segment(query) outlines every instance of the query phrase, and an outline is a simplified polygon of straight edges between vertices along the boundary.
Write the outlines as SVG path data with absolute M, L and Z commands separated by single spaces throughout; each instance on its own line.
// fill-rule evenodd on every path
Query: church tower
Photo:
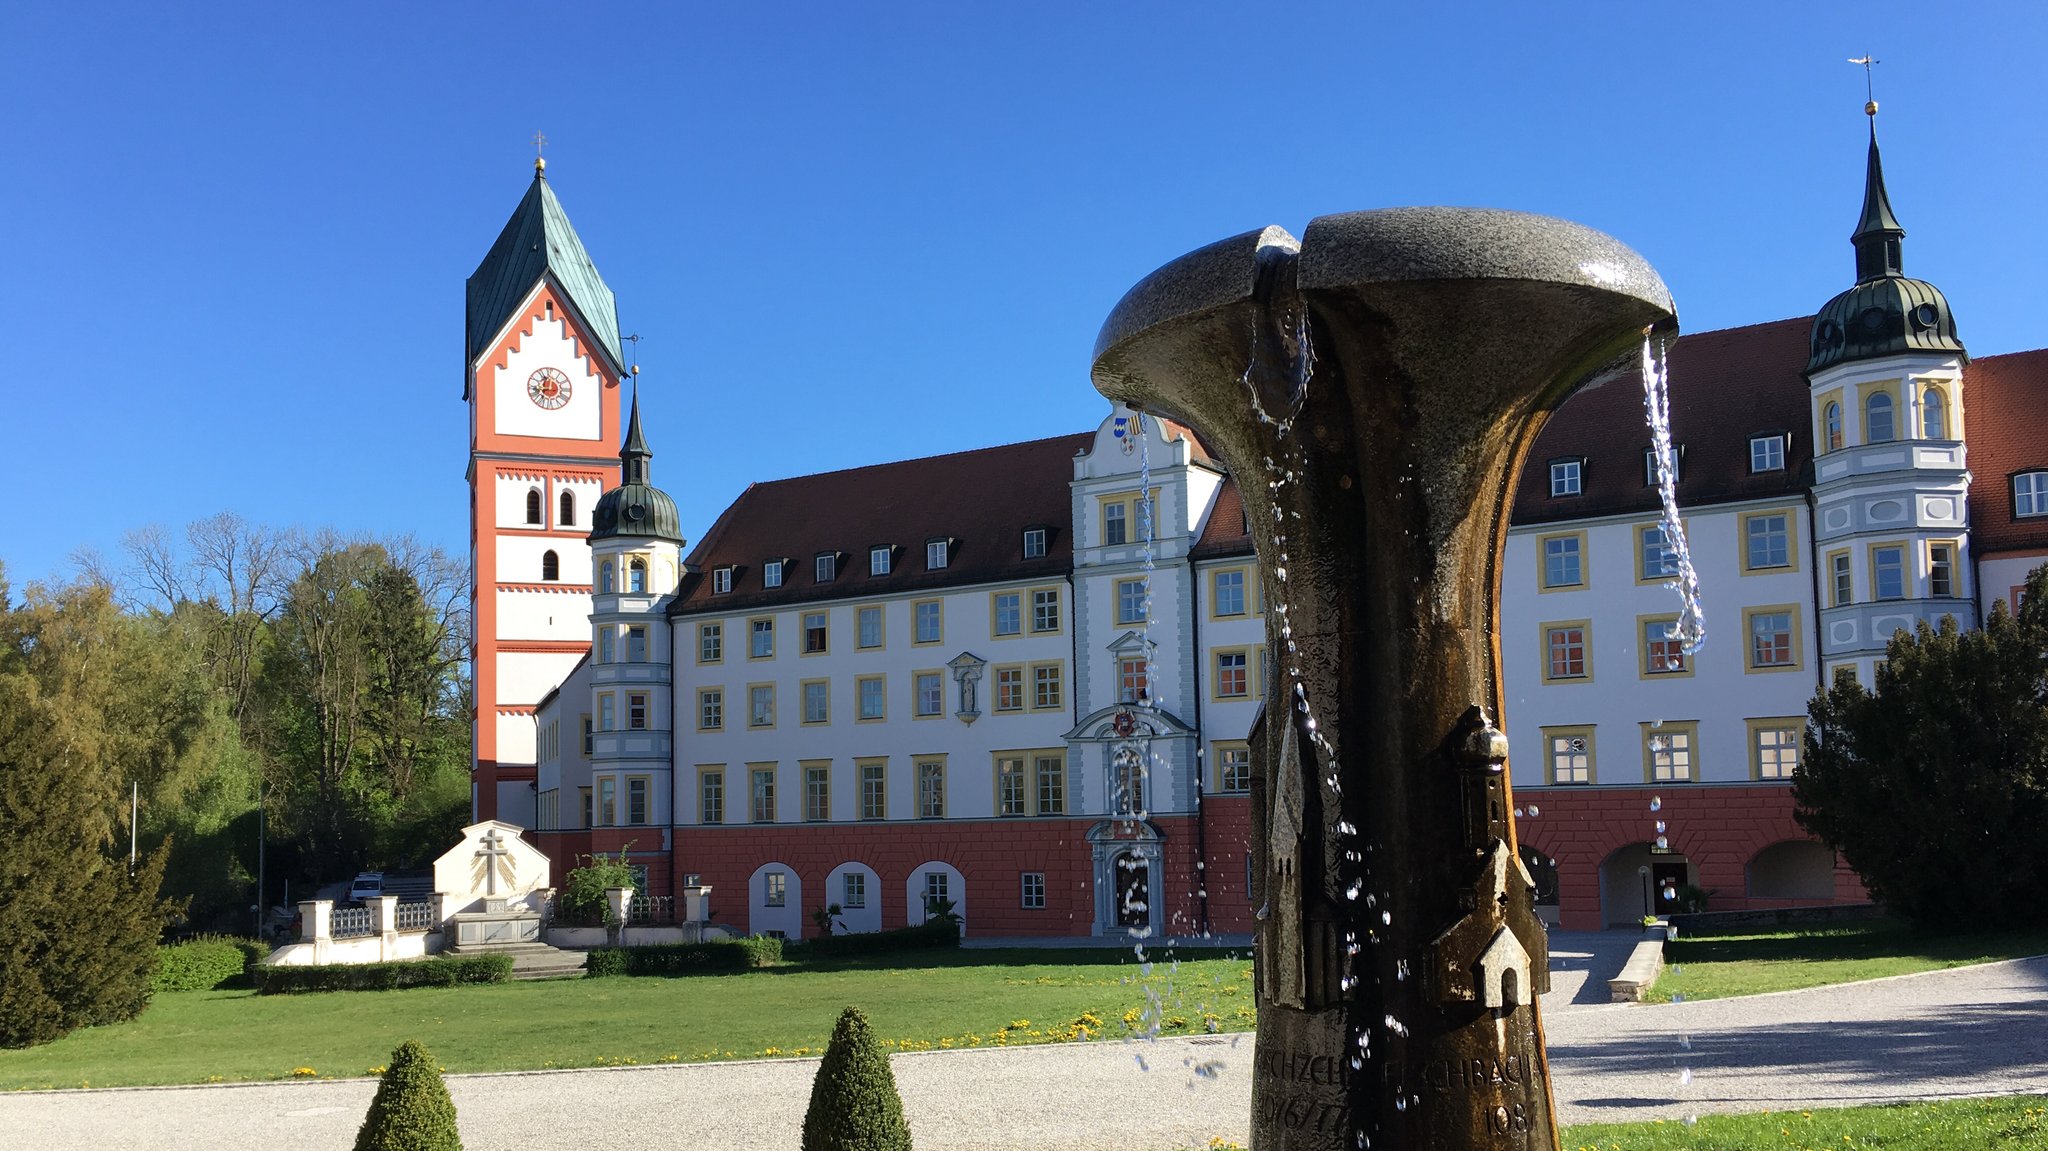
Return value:
M 622 361 L 615 299 L 579 240 L 537 159 L 532 184 L 480 265 L 467 281 L 465 390 L 470 412 L 471 561 L 474 630 L 473 816 L 533 827 L 536 816 L 536 702 L 564 679 L 589 648 L 593 574 L 588 536 L 600 495 L 617 483 Z
M 1864 201 L 1853 240 L 1857 282 L 1822 306 L 1811 327 L 1808 376 L 1815 443 L 1814 530 L 1820 577 L 1821 655 L 1829 676 L 1854 675 L 1867 686 L 1893 632 L 1951 615 L 1964 628 L 1976 625 L 1975 593 L 1970 574 L 1962 375 L 1968 359 L 1946 297 L 1933 284 L 1903 275 L 1903 230 L 1889 204 L 1875 132 L 1876 103 L 1872 100 Z

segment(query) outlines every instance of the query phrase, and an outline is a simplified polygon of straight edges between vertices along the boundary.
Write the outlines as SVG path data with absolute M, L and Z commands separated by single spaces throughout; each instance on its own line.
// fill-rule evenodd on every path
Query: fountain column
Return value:
M 1515 476 L 1547 416 L 1574 388 L 1627 360 L 1648 327 L 1674 323 L 1669 295 L 1652 267 L 1617 240 L 1562 220 L 1485 209 L 1395 209 L 1314 219 L 1299 242 L 1278 227 L 1227 239 L 1168 264 L 1131 289 L 1103 325 L 1092 374 L 1103 395 L 1188 423 L 1235 476 L 1253 529 L 1267 604 L 1267 711 L 1253 734 L 1254 904 L 1260 906 L 1252 1144 L 1257 1149 L 1555 1148 L 1556 1134 L 1536 996 L 1548 984 L 1544 936 L 1516 841 L 1501 715 L 1497 588 Z

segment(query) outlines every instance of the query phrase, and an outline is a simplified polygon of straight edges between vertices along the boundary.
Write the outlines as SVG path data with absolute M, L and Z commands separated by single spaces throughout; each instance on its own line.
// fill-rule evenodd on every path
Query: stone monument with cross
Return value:
M 434 888 L 440 902 L 440 915 L 449 945 L 455 948 L 538 941 L 545 899 L 552 890 L 549 858 L 523 839 L 520 826 L 493 819 L 464 828 L 462 840 L 433 864 Z

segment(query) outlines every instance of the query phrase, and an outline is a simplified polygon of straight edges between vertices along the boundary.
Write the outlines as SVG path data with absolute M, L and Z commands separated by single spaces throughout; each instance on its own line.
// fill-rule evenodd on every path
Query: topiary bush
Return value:
M 202 990 L 245 985 L 252 968 L 269 954 L 269 946 L 257 940 L 226 936 L 200 936 L 159 948 L 151 988 L 153 992 Z
M 354 1151 L 460 1151 L 461 1146 L 456 1119 L 456 1111 L 436 1063 L 417 1041 L 407 1040 L 394 1050 L 356 1141 Z
M 736 939 L 624 948 L 595 948 L 586 953 L 585 978 L 627 975 L 668 976 L 721 973 L 774 966 L 782 960 L 784 941 L 771 937 L 749 937 Z
M 288 966 L 263 965 L 253 970 L 259 995 L 351 990 L 381 990 L 425 986 L 447 987 L 460 984 L 503 983 L 512 977 L 513 957 L 502 954 L 434 957 L 416 960 L 363 964 Z
M 866 1018 L 858 1008 L 848 1006 L 840 1018 L 819 1068 L 803 1126 L 801 1151 L 910 1151 L 912 1142 L 888 1059 L 874 1040 Z

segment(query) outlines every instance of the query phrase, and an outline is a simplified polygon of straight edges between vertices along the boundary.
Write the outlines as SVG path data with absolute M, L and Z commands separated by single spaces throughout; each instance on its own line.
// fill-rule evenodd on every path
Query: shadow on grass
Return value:
M 2004 956 L 2017 957 L 2048 953 L 2048 930 L 2016 931 L 1943 936 L 1922 933 L 1897 920 L 1872 921 L 1773 933 L 1683 937 L 1665 945 L 1666 961 L 1673 964 L 1723 962 L 1880 959 L 1914 957 L 1945 961 Z

